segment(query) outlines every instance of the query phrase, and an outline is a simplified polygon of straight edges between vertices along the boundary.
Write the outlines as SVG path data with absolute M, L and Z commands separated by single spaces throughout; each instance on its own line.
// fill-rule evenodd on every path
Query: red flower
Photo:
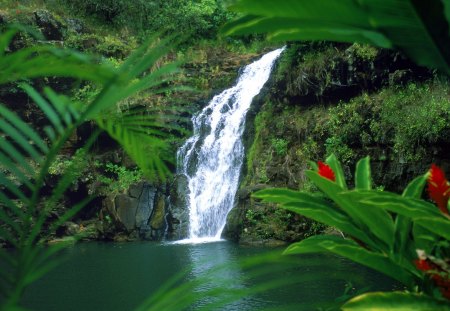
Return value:
M 433 265 L 428 262 L 427 260 L 423 259 L 417 259 L 419 260 L 415 260 L 414 262 L 417 268 L 418 269 L 422 271 L 428 271 L 433 269 Z
M 335 180 L 335 175 L 333 171 L 330 166 L 320 161 L 318 161 L 318 168 L 319 166 L 318 173 L 319 175 L 330 180 L 334 182 Z
M 428 187 L 427 189 L 430 197 L 437 205 L 443 214 L 449 214 L 447 206 L 449 200 L 450 194 L 450 187 L 447 180 L 446 180 L 444 172 L 438 167 L 433 163 L 429 172 L 430 172 L 428 179 Z

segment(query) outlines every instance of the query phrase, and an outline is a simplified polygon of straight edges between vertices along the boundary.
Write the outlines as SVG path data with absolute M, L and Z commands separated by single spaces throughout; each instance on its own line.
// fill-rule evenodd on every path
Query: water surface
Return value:
M 78 310 L 133 310 L 171 278 L 186 271 L 182 278 L 184 282 L 202 279 L 201 283 L 189 289 L 193 292 L 206 293 L 201 300 L 192 304 L 191 310 L 197 310 L 215 300 L 207 290 L 218 287 L 233 288 L 242 291 L 273 280 L 289 283 L 262 293 L 249 294 L 245 298 L 213 310 L 261 310 L 265 308 L 285 306 L 279 310 L 289 310 L 289 305 L 294 310 L 311 310 L 322 301 L 334 302 L 346 292 L 353 293 L 368 286 L 373 290 L 388 290 L 393 288 L 393 282 L 382 275 L 338 257 L 325 255 L 290 257 L 294 262 L 285 263 L 271 262 L 250 271 L 244 268 L 240 262 L 257 255 L 261 257 L 275 250 L 266 248 L 244 247 L 225 241 L 220 242 L 199 244 L 164 244 L 145 242 L 123 244 L 103 243 L 81 243 L 64 250 L 64 262 L 51 272 L 31 286 L 25 294 L 25 305 L 35 310 Z M 251 273 L 263 273 L 259 277 Z

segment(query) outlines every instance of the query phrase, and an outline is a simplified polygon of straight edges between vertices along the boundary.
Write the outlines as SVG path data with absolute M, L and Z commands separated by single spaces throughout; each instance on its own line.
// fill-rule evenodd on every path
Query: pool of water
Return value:
M 204 307 L 213 310 L 262 310 L 266 308 L 277 308 L 281 310 L 314 310 L 320 307 L 329 307 L 338 305 L 338 301 L 361 290 L 390 290 L 396 286 L 392 280 L 361 266 L 338 257 L 323 254 L 297 257 L 276 255 L 283 250 L 240 246 L 226 241 L 202 244 L 138 243 L 117 244 L 109 243 L 81 243 L 68 248 L 61 255 L 64 259 L 60 265 L 28 288 L 23 298 L 24 306 L 36 310 L 48 311 L 57 310 L 118 310 L 134 310 L 151 297 L 158 297 L 152 302 L 148 302 L 149 307 L 163 301 L 172 290 L 180 289 L 167 301 L 175 301 L 185 296 L 192 300 L 186 303 L 189 310 L 198 310 Z M 176 277 L 173 285 L 162 291 L 156 296 L 157 290 Z M 222 298 L 231 300 L 226 303 L 216 305 Z M 242 297 L 230 299 L 236 293 Z

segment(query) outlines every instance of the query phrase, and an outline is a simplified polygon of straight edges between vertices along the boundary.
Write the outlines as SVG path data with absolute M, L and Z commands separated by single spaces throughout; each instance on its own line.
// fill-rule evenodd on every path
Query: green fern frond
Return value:
M 77 52 L 45 45 L 29 47 L 13 53 L 5 52 L 17 30 L 8 30 L 0 36 L 0 84 L 32 78 L 50 76 L 61 76 L 91 81 L 100 85 L 101 90 L 91 102 L 80 104 L 45 87 L 42 94 L 28 84 L 19 84 L 27 95 L 42 111 L 47 120 L 47 125 L 43 129 L 47 136 L 42 138 L 39 133 L 12 111 L 0 103 L 0 113 L 2 117 L 0 124 L 0 235 L 5 242 L 18 249 L 14 256 L 0 249 L 0 259 L 8 268 L 0 277 L 0 292 L 5 308 L 16 308 L 25 287 L 43 275 L 56 264 L 53 256 L 60 247 L 41 248 L 39 242 L 73 216 L 90 201 L 88 197 L 69 209 L 57 221 L 50 221 L 49 216 L 51 211 L 60 201 L 66 191 L 79 174 L 79 161 L 74 160 L 57 182 L 49 197 L 41 198 L 41 191 L 51 165 L 76 128 L 86 121 L 93 120 L 119 142 L 148 176 L 163 179 L 171 173 L 166 164 L 171 164 L 170 139 L 174 133 L 184 133 L 174 122 L 176 118 L 149 110 L 141 111 L 137 109 L 111 114 L 122 100 L 150 88 L 150 93 L 170 88 L 171 76 L 178 71 L 179 64 L 162 60 L 173 45 L 173 37 L 161 40 L 152 37 L 118 69 L 96 62 L 96 59 Z M 98 137 L 97 130 L 85 144 L 84 150 L 88 150 Z

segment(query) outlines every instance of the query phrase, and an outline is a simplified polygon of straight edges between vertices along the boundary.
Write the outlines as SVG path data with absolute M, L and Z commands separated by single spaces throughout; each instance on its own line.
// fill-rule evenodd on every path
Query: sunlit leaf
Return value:
M 349 235 L 356 238 L 369 245 L 371 245 L 372 241 L 364 232 L 354 225 L 351 219 L 347 215 L 332 207 L 330 202 L 310 194 L 298 192 L 286 189 L 265 189 L 252 194 L 253 197 L 262 199 L 267 202 L 278 203 L 282 204 L 281 207 L 312 219 L 336 228 Z
M 334 173 L 336 178 L 336 183 L 343 189 L 348 189 L 345 179 L 345 177 L 341 164 L 338 160 L 334 154 L 332 154 L 326 159 L 326 163 L 330 166 Z
M 372 187 L 371 173 L 370 166 L 370 157 L 366 157 L 358 161 L 355 172 L 355 188 L 359 190 L 370 190 Z
M 408 286 L 412 286 L 414 283 L 412 274 L 407 272 L 404 267 L 398 265 L 386 256 L 379 253 L 372 252 L 358 245 L 356 242 L 335 236 L 320 235 L 311 237 L 291 245 L 285 250 L 284 254 L 299 254 L 314 253 L 328 251 L 347 258 L 353 261 L 361 264 L 383 273 L 399 281 Z
M 444 301 L 441 301 L 428 296 L 411 293 L 401 292 L 376 292 L 374 293 L 367 293 L 353 298 L 342 306 L 342 310 L 357 311 L 371 311 L 384 310 L 388 311 L 401 310 L 432 310 L 439 311 L 450 310 L 450 304 Z

